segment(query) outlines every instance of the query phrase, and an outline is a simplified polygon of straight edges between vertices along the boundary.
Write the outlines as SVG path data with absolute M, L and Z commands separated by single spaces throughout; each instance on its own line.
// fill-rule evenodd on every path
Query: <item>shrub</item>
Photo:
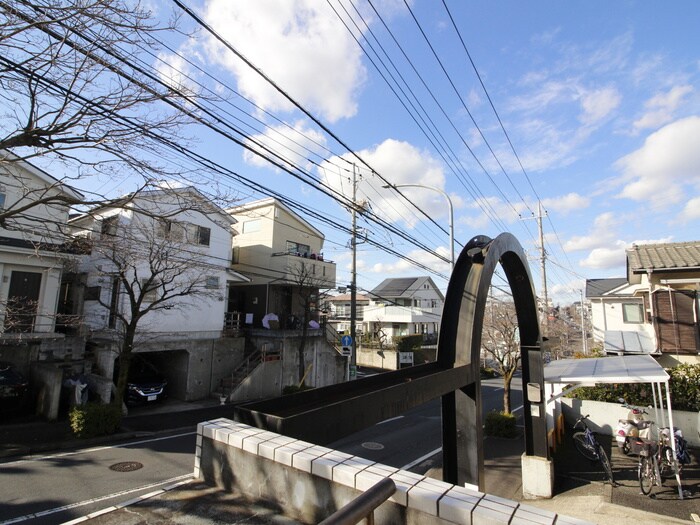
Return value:
M 629 403 L 637 406 L 644 406 L 653 405 L 654 401 L 651 384 L 646 383 L 638 384 L 612 384 L 578 388 L 569 393 L 568 397 L 589 400 L 616 403 L 621 396 Z M 682 364 L 667 370 L 670 376 L 669 385 L 672 405 L 674 409 L 695 412 L 700 410 L 700 365 Z
M 480 377 L 484 379 L 487 379 L 499 377 L 499 373 L 493 368 L 489 367 L 481 367 L 480 370 Z
M 402 352 L 407 352 L 419 350 L 423 342 L 423 338 L 422 334 L 418 334 L 414 335 L 404 336 L 394 338 L 394 343 L 395 341 L 397 351 Z
M 96 403 L 88 403 L 81 406 L 76 406 L 72 408 L 69 414 L 69 418 L 71 429 L 74 435 L 81 438 L 88 438 L 98 436 L 114 434 L 119 427 L 122 419 L 121 407 L 114 404 L 107 405 Z
M 491 411 L 486 414 L 485 425 L 485 434 L 489 436 L 498 437 L 512 438 L 517 436 L 516 419 L 513 414 L 503 412 Z
M 291 394 L 313 388 L 313 387 L 308 386 L 305 384 L 301 384 L 303 385 L 288 385 L 284 387 L 283 386 L 282 394 L 285 395 Z

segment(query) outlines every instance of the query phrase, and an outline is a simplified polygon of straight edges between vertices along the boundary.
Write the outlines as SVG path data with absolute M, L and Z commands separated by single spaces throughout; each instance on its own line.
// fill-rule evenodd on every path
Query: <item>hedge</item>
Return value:
M 516 417 L 511 413 L 499 412 L 495 411 L 491 411 L 486 414 L 484 431 L 487 436 L 512 438 L 517 436 L 518 432 L 516 426 Z
M 122 416 L 121 407 L 114 404 L 106 405 L 92 402 L 79 406 L 75 406 L 70 410 L 69 417 L 71 429 L 74 435 L 81 438 L 87 438 L 112 434 L 117 431 L 121 423 Z
M 666 370 L 670 376 L 669 385 L 673 409 L 694 412 L 700 411 L 700 365 L 682 364 Z M 620 397 L 624 398 L 628 403 L 638 406 L 646 406 L 653 405 L 653 399 L 652 385 L 648 383 L 638 384 L 611 384 L 578 388 L 569 393 L 567 397 L 590 400 L 617 403 Z

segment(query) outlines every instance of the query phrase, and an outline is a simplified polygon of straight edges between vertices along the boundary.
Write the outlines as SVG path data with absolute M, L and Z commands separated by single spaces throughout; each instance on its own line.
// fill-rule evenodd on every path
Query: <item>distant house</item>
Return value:
M 590 301 L 591 309 L 591 324 L 593 328 L 593 337 L 594 341 L 602 344 L 606 353 L 617 354 L 655 353 L 653 330 L 650 324 L 646 323 L 643 297 L 635 295 L 641 290 L 638 285 L 630 286 L 625 278 L 609 278 L 607 279 L 591 279 L 586 281 L 586 298 Z
M 345 333 L 350 334 L 351 330 L 351 314 L 352 306 L 350 293 L 327 297 L 326 302 L 329 306 L 328 317 L 328 323 L 332 325 L 338 333 Z M 356 296 L 356 328 L 361 329 L 364 318 L 364 309 L 370 305 L 370 299 L 368 295 L 358 293 Z
M 0 227 L 0 272 L 2 276 L 0 287 L 0 323 L 3 339 L 16 339 L 20 334 L 23 340 L 54 336 L 56 331 L 63 331 L 57 315 L 62 276 L 65 264 L 75 259 L 69 237 L 65 234 L 70 205 L 81 201 L 84 197 L 79 192 L 61 183 L 49 174 L 6 151 L 0 153 L 0 206 L 5 216 Z
M 421 334 L 437 334 L 444 304 L 444 296 L 430 277 L 387 278 L 369 293 L 371 300 L 370 304 L 364 308 L 363 317 L 364 329 L 367 333 L 374 334 L 381 332 L 389 341 L 398 336 Z
M 690 242 L 636 245 L 627 251 L 627 278 L 587 280 L 586 296 L 591 302 L 593 315 L 594 337 L 603 343 L 607 353 L 653 353 L 662 355 L 670 360 L 695 362 L 700 351 L 700 334 L 698 292 L 700 285 L 700 242 Z
M 229 297 L 229 310 L 241 312 L 247 326 L 261 327 L 263 318 L 268 314 L 277 315 L 280 328 L 296 328 L 304 313 L 300 293 L 310 293 L 315 299 L 311 306 L 313 310 L 319 309 L 318 294 L 320 290 L 336 288 L 336 264 L 325 258 L 323 252 L 324 234 L 283 203 L 273 198 L 267 198 L 232 208 L 227 211 L 237 220 L 237 234 L 233 239 L 233 251 L 232 268 L 248 278 L 249 282 L 236 284 Z

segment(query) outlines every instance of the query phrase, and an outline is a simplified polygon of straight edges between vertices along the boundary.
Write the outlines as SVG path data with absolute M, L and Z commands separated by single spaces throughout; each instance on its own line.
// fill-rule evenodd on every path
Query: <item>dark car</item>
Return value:
M 19 410 L 25 407 L 28 401 L 29 389 L 29 382 L 22 374 L 17 371 L 14 365 L 8 362 L 0 361 L 0 410 L 5 411 Z
M 142 405 L 163 400 L 166 396 L 167 381 L 154 365 L 146 359 L 139 356 L 133 356 L 129 368 L 127 386 L 127 390 L 125 394 L 125 403 L 130 406 Z

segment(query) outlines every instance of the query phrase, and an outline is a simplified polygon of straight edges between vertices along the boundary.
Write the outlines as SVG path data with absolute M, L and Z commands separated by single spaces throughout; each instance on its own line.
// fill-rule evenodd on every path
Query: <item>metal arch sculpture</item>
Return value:
M 442 397 L 443 441 L 443 480 L 460 485 L 467 483 L 483 488 L 483 451 L 479 360 L 482 326 L 488 289 L 496 266 L 499 262 L 503 267 L 512 291 L 516 309 L 521 342 L 526 455 L 548 458 L 543 391 L 543 366 L 540 349 L 539 322 L 533 286 L 522 247 L 511 234 L 503 233 L 495 239 L 479 236 L 472 238 L 459 256 L 448 286 L 439 335 L 437 361 L 277 398 L 234 407 L 234 418 L 239 421 L 318 444 L 327 444 L 383 420 L 400 415 L 404 412 L 438 397 Z
M 544 403 L 542 397 L 543 387 L 543 365 L 540 348 L 540 334 L 536 297 L 524 252 L 516 238 L 507 232 L 494 239 L 484 236 L 474 237 L 466 244 L 457 261 L 447 289 L 438 344 L 438 362 L 443 366 L 468 367 L 469 376 L 464 386 L 442 397 L 443 445 L 443 477 L 455 483 L 470 483 L 481 487 L 483 478 L 483 446 L 468 446 L 472 443 L 481 444 L 483 440 L 481 418 L 482 411 L 479 367 L 483 321 L 487 296 L 496 265 L 501 263 L 511 289 L 516 309 L 520 337 L 523 387 L 526 454 L 548 458 L 549 449 L 547 442 Z

